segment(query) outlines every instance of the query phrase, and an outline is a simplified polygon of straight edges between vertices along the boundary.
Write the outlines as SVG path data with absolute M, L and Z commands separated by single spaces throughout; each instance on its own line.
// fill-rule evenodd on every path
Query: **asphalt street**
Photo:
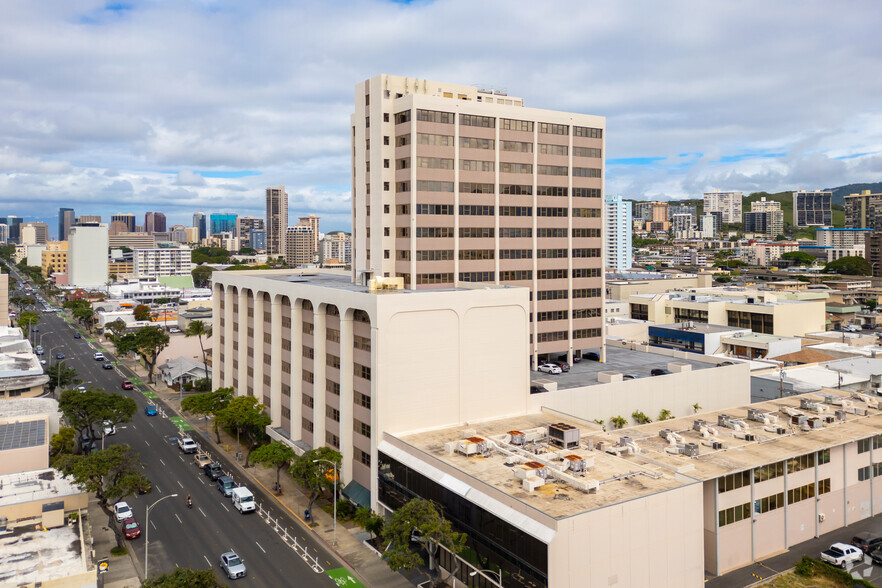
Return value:
M 95 344 L 84 335 L 79 339 L 74 338 L 75 330 L 58 314 L 45 313 L 32 336 L 33 343 L 43 345 L 48 366 L 61 361 L 74 368 L 85 386 L 94 386 L 127 395 L 136 401 L 138 409 L 130 423 L 119 424 L 116 435 L 105 437 L 104 444 L 127 443 L 140 453 L 145 473 L 152 483 L 152 492 L 143 496 L 126 498 L 142 528 L 142 537 L 129 542 L 143 569 L 146 534 L 146 508 L 164 496 L 177 493 L 177 497 L 165 500 L 151 509 L 149 523 L 149 572 L 151 576 L 172 570 L 177 566 L 203 569 L 212 568 L 221 579 L 225 579 L 219 565 L 220 554 L 233 549 L 244 561 L 248 569 L 247 577 L 236 581 L 237 585 L 262 586 L 294 585 L 307 587 L 336 586 L 336 582 L 324 572 L 341 566 L 322 545 L 313 540 L 310 534 L 286 517 L 281 522 L 323 569 L 319 574 L 278 536 L 275 529 L 256 514 L 241 515 L 193 462 L 193 455 L 182 454 L 177 447 L 178 427 L 162 414 L 148 418 L 143 412 L 149 402 L 140 380 L 119 365 L 111 355 L 107 359 L 115 362 L 114 370 L 102 369 L 103 362 L 94 360 Z M 258 488 L 250 488 L 261 504 L 270 504 L 264 492 Z M 134 391 L 122 391 L 121 384 L 126 378 L 137 384 Z M 227 471 L 231 469 L 224 457 L 214 455 Z M 188 510 L 185 500 L 188 493 L 193 497 L 193 508 Z M 56 353 L 64 353 L 64 360 L 56 360 Z M 276 509 L 273 518 L 286 514 Z

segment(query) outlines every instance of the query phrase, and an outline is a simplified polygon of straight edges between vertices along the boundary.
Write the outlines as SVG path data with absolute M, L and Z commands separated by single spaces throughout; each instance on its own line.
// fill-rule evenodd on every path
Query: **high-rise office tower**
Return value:
M 21 227 L 21 243 L 28 245 L 43 245 L 47 243 L 49 239 L 49 228 L 46 223 L 38 222 L 33 222 L 31 223 L 24 223 Z
M 283 255 L 285 248 L 286 231 L 288 226 L 288 197 L 284 186 L 266 187 L 266 246 L 268 255 Z
M 319 229 L 320 218 L 311 214 L 306 217 L 299 217 L 298 226 L 308 226 L 312 230 L 313 240 L 313 252 L 314 254 L 318 252 L 319 242 L 320 238 Z
M 144 227 L 145 232 L 152 234 L 155 233 L 162 233 L 166 232 L 166 217 L 164 213 L 158 212 L 147 212 L 145 215 L 145 223 Z
M 232 213 L 212 213 L 210 217 L 209 227 L 211 236 L 221 233 L 230 233 L 232 237 L 237 237 L 236 231 L 237 227 L 237 215 Z
M 206 213 L 198 212 L 193 214 L 193 227 L 198 228 L 198 239 L 200 242 L 208 236 Z
M 59 216 L 58 239 L 60 241 L 64 241 L 68 240 L 69 232 L 70 228 L 76 225 L 74 208 L 59 208 Z
M 797 227 L 816 226 L 832 226 L 832 192 L 819 190 L 809 191 L 801 190 L 793 193 L 793 225 Z
M 710 212 L 722 212 L 722 223 L 738 223 L 742 222 L 742 206 L 743 194 L 739 191 L 732 191 L 728 192 L 715 191 L 703 194 L 704 209 L 705 213 Z
M 68 281 L 70 285 L 78 287 L 96 287 L 105 286 L 109 276 L 108 265 L 109 233 L 107 225 L 98 223 L 76 225 L 70 228 L 68 255 Z
M 125 228 L 123 232 L 135 232 L 136 222 L 136 218 L 134 214 L 128 213 L 119 213 L 117 214 L 111 215 L 111 224 L 115 222 L 119 222 L 124 224 Z
M 264 219 L 248 216 L 244 217 L 238 217 L 236 230 L 240 241 L 240 246 L 243 248 L 247 247 L 254 248 L 250 240 L 251 230 L 264 230 Z
M 400 276 L 408 289 L 447 288 L 459 282 L 523 285 L 532 291 L 532 362 L 601 348 L 603 289 L 602 254 L 602 209 L 604 117 L 527 108 L 522 99 L 479 88 L 381 74 L 356 85 L 352 132 L 353 277 Z
M 5 223 L 8 227 L 8 242 L 21 243 L 21 230 L 23 223 L 23 219 L 14 215 L 10 215 L 5 218 Z
M 312 229 L 307 225 L 299 225 L 286 228 L 285 250 L 285 257 L 288 267 L 294 268 L 314 263 L 313 240 Z
M 604 247 L 604 266 L 623 273 L 632 267 L 632 218 L 631 203 L 624 201 L 620 195 L 607 195 L 604 201 L 605 209 L 604 220 L 605 224 Z

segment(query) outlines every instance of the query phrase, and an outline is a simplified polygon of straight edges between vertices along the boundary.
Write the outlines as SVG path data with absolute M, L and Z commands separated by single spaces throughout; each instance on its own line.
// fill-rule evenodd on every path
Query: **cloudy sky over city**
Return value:
M 171 223 L 189 224 L 194 211 L 264 215 L 263 188 L 286 184 L 291 217 L 312 213 L 322 216 L 322 230 L 350 229 L 350 121 L 355 83 L 381 73 L 500 89 L 524 98 L 527 106 L 606 116 L 606 191 L 634 198 L 692 198 L 711 188 L 745 191 L 820 188 L 882 180 L 882 48 L 878 38 L 882 15 L 877 2 L 634 2 L 449 0 L 402 2 L 369 0 L 312 2 L 153 0 L 108 3 L 86 0 L 6 0 L 0 27 L 0 214 L 52 219 L 60 206 L 73 206 L 78 214 L 165 211 Z

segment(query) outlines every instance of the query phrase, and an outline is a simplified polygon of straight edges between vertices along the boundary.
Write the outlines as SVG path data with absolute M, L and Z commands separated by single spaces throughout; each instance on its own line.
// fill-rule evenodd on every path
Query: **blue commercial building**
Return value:
M 210 235 L 215 235 L 219 233 L 228 232 L 235 235 L 237 226 L 237 214 L 229 213 L 215 213 L 210 215 Z
M 251 229 L 249 232 L 249 241 L 251 249 L 260 250 L 266 250 L 266 231 L 258 229 Z

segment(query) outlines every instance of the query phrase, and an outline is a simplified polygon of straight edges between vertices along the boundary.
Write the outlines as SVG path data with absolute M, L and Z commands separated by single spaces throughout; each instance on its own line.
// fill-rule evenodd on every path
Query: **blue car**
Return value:
M 156 416 L 157 414 L 157 409 L 155 405 L 149 404 L 145 407 L 144 413 L 148 416 Z

